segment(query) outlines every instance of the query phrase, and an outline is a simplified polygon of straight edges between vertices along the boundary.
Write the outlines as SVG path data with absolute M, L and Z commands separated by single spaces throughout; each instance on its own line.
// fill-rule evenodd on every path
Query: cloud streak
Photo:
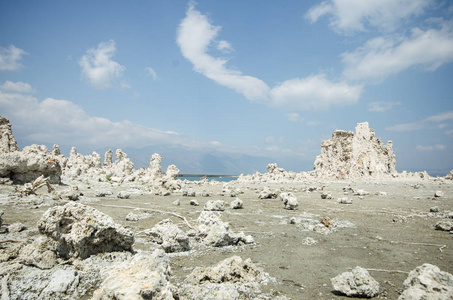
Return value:
M 416 122 L 408 123 L 397 124 L 393 126 L 387 127 L 386 130 L 401 132 L 414 131 L 419 130 L 430 127 L 434 124 L 439 124 L 441 128 L 445 127 L 445 124 L 440 124 L 443 122 L 453 122 L 453 111 L 446 111 L 448 112 L 443 112 L 433 116 L 431 116 Z M 449 131 L 446 131 L 447 135 Z
M 397 37 L 377 37 L 366 42 L 364 46 L 359 48 L 352 52 L 346 52 L 341 55 L 345 68 L 343 72 L 344 76 L 349 79 L 356 80 L 375 78 L 380 79 L 400 72 L 414 66 L 421 66 L 429 71 L 433 71 L 442 65 L 448 63 L 453 62 L 453 22 L 442 22 L 440 29 L 434 29 L 422 30 L 418 28 L 413 28 L 410 37 L 401 36 Z
M 343 34 L 350 34 L 367 30 L 367 26 L 376 27 L 382 30 L 389 31 L 393 30 L 403 21 L 408 18 L 422 14 L 426 8 L 432 4 L 434 0 L 369 0 L 365 1 L 361 0 L 328 0 L 314 6 L 305 14 L 305 18 L 312 23 L 317 22 L 322 16 L 330 16 L 329 24 L 332 29 L 338 33 Z
M 11 45 L 7 48 L 0 47 L 0 70 L 13 71 L 19 70 L 19 69 L 23 67 L 23 65 L 21 62 L 23 56 L 28 54 L 28 53 L 21 49 L 14 46 L 15 45 Z
M 331 82 L 322 74 L 313 75 L 306 78 L 296 78 L 285 81 L 271 89 L 265 82 L 256 77 L 243 75 L 240 71 L 226 67 L 228 60 L 212 56 L 208 52 L 211 45 L 217 45 L 218 49 L 231 51 L 231 45 L 225 40 L 216 41 L 221 29 L 221 26 L 213 26 L 208 18 L 195 9 L 194 5 L 190 4 L 185 17 L 180 23 L 177 33 L 177 43 L 184 57 L 192 63 L 196 72 L 200 73 L 219 84 L 234 90 L 249 100 L 285 109 L 300 110 L 326 109 L 333 105 L 345 105 L 352 104 L 358 101 L 362 90 L 362 85 L 350 85 L 345 82 Z
M 116 51 L 115 41 L 111 40 L 107 42 L 101 42 L 96 49 L 92 48 L 88 49 L 85 55 L 83 55 L 79 61 L 79 65 L 82 70 L 82 75 L 89 83 L 93 87 L 100 90 L 108 88 L 118 84 L 120 79 L 121 79 L 126 68 L 112 59 Z M 123 87 L 127 87 L 125 84 L 119 84 Z

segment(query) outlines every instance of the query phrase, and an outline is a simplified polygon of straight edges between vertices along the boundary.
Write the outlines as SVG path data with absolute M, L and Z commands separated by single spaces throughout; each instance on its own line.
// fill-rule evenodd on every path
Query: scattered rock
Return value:
M 224 205 L 225 205 L 224 201 L 220 200 L 210 200 L 208 201 L 207 201 L 204 207 L 204 210 L 207 211 L 223 211 L 225 210 Z
M 452 231 L 453 229 L 453 221 L 443 220 L 444 221 L 440 221 L 435 225 L 435 229 L 437 230 L 448 231 Z
M 122 199 L 129 199 L 131 195 L 131 193 L 125 191 L 121 191 L 117 194 L 117 198 Z
M 197 240 L 206 245 L 211 246 L 218 247 L 231 245 L 244 244 L 249 244 L 254 243 L 254 239 L 250 236 L 246 236 L 243 232 L 235 233 L 230 229 L 229 223 L 221 221 L 217 212 L 209 211 L 203 211 L 198 218 L 197 221 L 196 233 L 195 233 Z
M 11 233 L 17 233 L 23 231 L 27 229 L 26 226 L 21 223 L 17 222 L 16 223 L 10 224 L 7 228 L 8 232 Z
M 146 252 L 142 252 L 134 256 L 130 259 L 119 265 L 104 271 L 106 277 L 99 288 L 94 293 L 92 299 L 94 300 L 115 299 L 119 300 L 136 299 L 149 299 L 166 300 L 174 299 L 172 291 L 172 287 L 169 280 L 171 273 L 168 257 L 163 250 L 157 249 L 151 254 Z
M 344 294 L 351 297 L 369 297 L 367 298 L 375 297 L 379 292 L 379 283 L 373 278 L 372 278 L 367 270 L 360 267 L 356 267 L 350 272 L 346 272 L 339 275 L 331 279 L 331 282 L 335 290 Z
M 233 209 L 242 209 L 243 207 L 243 201 L 241 199 L 237 198 L 230 203 L 230 208 Z
M 290 193 L 281 193 L 279 196 L 279 198 L 283 201 L 284 207 L 285 209 L 289 210 L 293 210 L 297 209 L 299 205 L 297 199 L 297 198 L 293 193 L 289 192 Z
M 342 198 L 338 198 L 337 201 L 338 203 L 343 204 L 352 204 L 353 202 L 353 200 L 348 198 L 349 197 L 340 197 Z
M 437 299 L 442 300 L 453 299 L 453 275 L 449 273 L 441 271 L 437 266 L 429 264 L 423 264 L 410 272 L 403 284 L 403 291 L 397 300 L 427 299 Z
M 307 237 L 303 239 L 302 242 L 303 245 L 307 245 L 310 246 L 317 243 L 318 242 L 314 239 L 310 237 Z
M 190 205 L 195 206 L 199 206 L 199 202 L 198 204 L 197 200 L 193 199 L 191 200 L 190 201 Z
M 177 200 L 173 201 L 172 205 L 176 206 L 180 206 L 180 200 L 179 199 L 175 199 Z
M 444 195 L 445 194 L 441 191 L 436 191 L 434 195 L 434 197 L 443 197 Z
M 104 252 L 121 251 L 132 251 L 132 246 L 134 239 L 132 232 L 115 223 L 111 217 L 91 207 L 74 202 L 70 202 L 65 205 L 51 208 L 46 211 L 38 223 L 38 228 L 40 232 L 50 237 L 58 242 L 57 250 L 60 256 L 64 258 L 75 257 L 86 258 L 93 254 Z
M 331 194 L 332 193 L 324 192 L 322 193 L 321 194 L 321 199 L 331 199 L 333 198 Z
M 181 230 L 175 225 L 174 225 L 170 219 L 166 219 L 156 224 L 152 229 L 145 231 L 146 236 L 147 235 L 151 242 L 159 244 L 162 249 L 167 253 L 189 251 L 190 247 L 189 239 L 186 233 Z
M 30 244 L 26 245 L 20 249 L 18 258 L 23 264 L 37 267 L 41 269 L 50 269 L 56 265 L 57 261 L 57 257 L 56 253 L 57 243 L 49 238 L 42 236 L 40 236 Z
M 439 207 L 437 206 L 432 207 L 430 208 L 430 212 L 437 213 L 439 212 Z

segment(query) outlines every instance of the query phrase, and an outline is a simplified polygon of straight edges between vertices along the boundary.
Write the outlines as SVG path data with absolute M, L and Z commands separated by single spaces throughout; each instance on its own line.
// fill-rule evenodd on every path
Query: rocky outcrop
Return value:
M 203 211 L 200 215 L 197 220 L 197 226 L 195 230 L 195 236 L 198 241 L 205 245 L 210 246 L 219 247 L 231 245 L 244 244 L 250 244 L 255 242 L 252 236 L 247 236 L 242 232 L 236 233 L 231 230 L 229 223 L 221 221 L 217 212 L 209 211 Z
M 13 182 L 21 184 L 33 181 L 42 175 L 49 178 L 49 182 L 58 184 L 61 180 L 61 173 L 62 173 L 59 159 L 54 155 L 43 145 L 35 145 L 24 147 L 23 151 L 16 151 L 0 154 L 0 177 L 11 179 Z
M 39 231 L 58 242 L 57 250 L 60 257 L 66 258 L 75 257 L 86 258 L 93 254 L 105 252 L 122 251 L 132 251 L 132 246 L 134 239 L 132 232 L 115 223 L 111 217 L 91 207 L 79 203 L 69 202 L 67 205 L 50 208 L 44 213 L 38 224 Z
M 203 268 L 199 267 L 195 268 L 193 272 L 186 277 L 185 284 L 178 289 L 178 295 L 180 299 L 205 299 L 212 300 L 247 299 L 274 299 L 279 300 L 288 299 L 288 297 L 266 294 L 261 291 L 261 286 L 276 281 L 259 268 L 249 259 L 244 260 L 238 256 L 232 256 L 220 262 L 215 266 Z
M 397 300 L 437 299 L 442 300 L 453 299 L 453 275 L 449 273 L 441 271 L 437 266 L 429 264 L 423 264 L 410 272 L 403 284 L 403 291 Z
M 357 297 L 367 297 L 369 298 L 374 297 L 378 294 L 379 290 L 379 283 L 375 279 L 371 277 L 367 270 L 360 267 L 356 267 L 350 272 L 345 272 L 331 279 L 331 282 L 335 290 L 348 296 Z
M 144 299 L 168 300 L 173 299 L 172 287 L 169 281 L 171 273 L 170 264 L 167 256 L 163 250 L 158 249 L 151 253 L 143 252 L 136 255 L 118 266 L 104 270 L 102 273 L 107 275 L 103 281 L 99 289 L 94 292 L 92 299 L 105 300 L 109 299 L 113 300 Z
M 151 241 L 152 242 L 158 244 L 166 253 L 189 251 L 190 249 L 190 244 L 189 239 L 187 234 L 180 229 L 169 219 L 165 219 L 157 224 L 151 229 L 144 232 Z
M 8 153 L 16 151 L 20 151 L 16 140 L 12 133 L 11 125 L 8 119 L 5 118 L 0 116 L 0 154 L 4 153 Z
M 445 177 L 445 179 L 449 180 L 453 180 L 453 170 L 451 170 Z
M 318 177 L 343 179 L 350 178 L 377 177 L 388 176 L 396 174 L 396 162 L 391 140 L 386 145 L 376 138 L 374 130 L 369 128 L 368 122 L 358 123 L 356 129 L 355 134 L 350 131 L 338 130 L 334 131 L 331 139 L 323 141 L 321 145 L 321 154 L 316 158 L 314 170 Z

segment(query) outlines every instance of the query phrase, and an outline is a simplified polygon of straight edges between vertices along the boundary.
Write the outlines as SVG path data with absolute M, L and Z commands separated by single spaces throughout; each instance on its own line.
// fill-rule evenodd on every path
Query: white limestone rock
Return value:
M 132 246 L 134 239 L 132 232 L 115 223 L 111 217 L 91 207 L 78 203 L 70 202 L 63 206 L 52 207 L 45 212 L 38 223 L 38 228 L 40 232 L 50 237 L 58 242 L 58 246 L 57 250 L 60 256 L 64 258 L 75 257 L 86 258 L 93 254 L 105 252 L 122 251 L 132 251 Z
M 424 264 L 419 266 L 410 272 L 403 284 L 403 291 L 397 300 L 420 300 L 424 299 L 431 300 L 444 300 L 453 299 L 453 275 L 449 273 L 441 271 L 437 266 L 429 264 Z
M 437 230 L 448 231 L 453 231 L 453 221 L 443 220 L 441 221 L 440 221 L 435 225 L 435 229 Z
M 444 195 L 443 191 L 437 191 L 434 193 L 434 197 L 443 197 Z
M 284 208 L 288 210 L 295 210 L 297 209 L 299 205 L 297 199 L 297 198 L 293 193 L 289 192 L 290 193 L 280 193 L 279 197 L 282 201 L 284 205 Z
M 390 140 L 385 146 L 380 140 L 376 138 L 374 130 L 369 128 L 368 122 L 357 124 L 355 134 L 350 131 L 338 130 L 334 131 L 331 139 L 323 141 L 321 145 L 321 153 L 316 159 L 314 165 L 314 170 L 318 177 L 326 178 L 347 179 L 373 177 L 389 177 L 396 174 L 396 162 L 393 150 L 393 145 Z
M 11 125 L 9 120 L 5 118 L 0 116 L 0 154 L 13 152 L 18 151 L 20 150 L 17 144 L 17 142 L 13 134 L 12 133 Z
M 148 230 L 145 230 L 145 233 L 150 241 L 159 245 L 166 253 L 190 251 L 190 244 L 189 239 L 187 234 L 180 229 L 169 219 L 165 219 L 156 224 L 154 227 Z
M 220 247 L 224 246 L 242 244 L 249 244 L 254 243 L 253 237 L 250 236 L 246 236 L 243 232 L 235 233 L 231 230 L 229 223 L 220 220 L 219 213 L 211 211 L 203 211 L 200 215 L 197 220 L 197 225 L 195 229 L 195 235 L 197 240 L 204 244 L 208 246 Z
M 344 294 L 351 297 L 367 297 L 369 298 L 377 296 L 379 292 L 379 283 L 373 278 L 372 278 L 367 270 L 360 267 L 356 267 L 350 272 L 345 272 L 331 279 L 331 282 L 335 290 Z
M 230 208 L 233 209 L 242 209 L 243 207 L 243 201 L 241 199 L 237 198 L 230 203 Z
M 94 292 L 92 300 L 117 300 L 140 299 L 173 300 L 172 286 L 169 281 L 171 273 L 170 265 L 168 257 L 163 250 L 157 248 L 153 253 L 145 252 L 141 252 L 137 254 L 130 259 L 122 263 L 118 266 L 102 270 L 102 274 L 105 278 L 99 288 Z
M 225 202 L 221 200 L 210 200 L 208 201 L 207 201 L 204 207 L 204 210 L 207 211 L 224 211 L 225 209 Z
M 26 147 L 21 151 L 14 151 L 0 154 L 0 177 L 8 178 L 17 183 L 22 184 L 33 181 L 42 175 L 49 178 L 49 183 L 59 184 L 61 181 L 61 176 L 62 172 L 60 164 L 57 158 L 43 145 L 32 145 Z

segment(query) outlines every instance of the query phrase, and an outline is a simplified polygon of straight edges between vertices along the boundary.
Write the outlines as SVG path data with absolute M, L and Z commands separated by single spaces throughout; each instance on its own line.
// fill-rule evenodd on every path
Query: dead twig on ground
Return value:
M 0 244 L 5 243 L 25 243 L 25 241 L 17 240 L 8 239 L 6 240 L 0 241 Z
M 381 269 L 365 268 L 368 271 L 385 272 L 392 273 L 396 273 L 409 274 L 409 272 L 398 270 L 391 270 Z M 350 268 L 347 270 L 352 270 L 352 268 Z
M 392 244 L 402 244 L 411 245 L 428 246 L 432 246 L 439 247 L 439 251 L 443 253 L 442 249 L 446 248 L 446 245 L 437 244 L 427 243 L 412 242 L 400 241 L 396 241 L 386 240 L 380 237 L 375 238 L 380 241 L 386 241 Z
M 192 225 L 188 222 L 186 218 L 176 213 L 172 212 L 165 211 L 154 209 L 137 207 L 129 206 L 109 205 L 103 204 L 95 204 L 96 206 L 109 207 L 120 208 L 137 210 L 141 210 L 146 212 L 148 212 L 146 211 L 153 212 L 164 214 L 169 214 L 181 219 L 182 219 L 189 228 L 194 229 Z

